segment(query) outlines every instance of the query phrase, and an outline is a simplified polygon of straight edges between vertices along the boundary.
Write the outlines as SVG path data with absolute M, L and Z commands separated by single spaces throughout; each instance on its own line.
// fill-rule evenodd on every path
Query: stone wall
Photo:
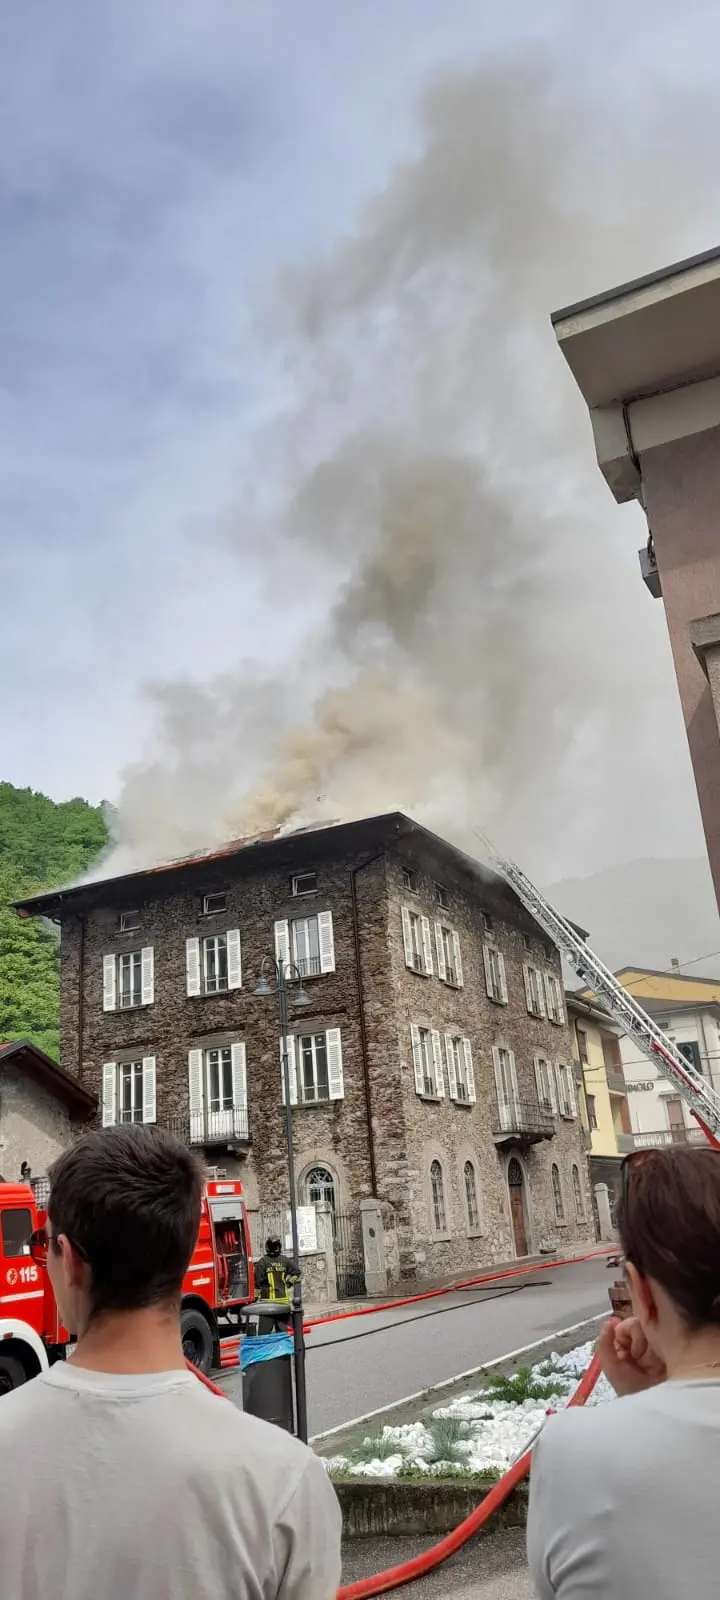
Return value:
M 0 1172 L 7 1181 L 19 1181 L 21 1162 L 28 1161 L 34 1177 L 44 1175 L 53 1161 L 58 1157 L 71 1141 L 72 1129 L 68 1112 L 56 1099 L 22 1072 L 12 1061 L 0 1065 Z

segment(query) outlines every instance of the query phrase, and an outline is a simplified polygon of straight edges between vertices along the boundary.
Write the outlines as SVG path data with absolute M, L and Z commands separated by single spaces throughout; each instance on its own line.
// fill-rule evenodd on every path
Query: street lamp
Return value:
M 290 1215 L 293 1259 L 300 1265 L 292 1113 L 288 1045 L 288 999 L 296 1008 L 309 1007 L 311 1001 L 303 986 L 301 974 L 296 964 L 265 957 L 261 964 L 258 980 L 252 991 L 254 996 L 264 999 L 277 995 L 281 1038 L 282 1069 L 285 1104 L 285 1125 L 290 1204 Z M 301 1278 L 293 1287 L 292 1316 L 294 1339 L 298 1436 L 307 1443 L 307 1412 Z M 288 988 L 294 990 L 289 998 Z

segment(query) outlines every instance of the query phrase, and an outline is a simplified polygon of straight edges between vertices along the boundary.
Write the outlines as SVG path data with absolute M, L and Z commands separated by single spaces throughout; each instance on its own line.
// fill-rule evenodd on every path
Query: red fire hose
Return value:
M 367 1600 L 408 1584 L 440 1566 L 467 1543 L 499 1508 L 529 1471 L 532 1451 L 528 1449 L 506 1472 L 469 1516 L 448 1535 L 426 1551 L 407 1562 L 340 1589 L 336 1600 Z M 600 1374 L 599 1360 L 595 1354 L 569 1403 L 573 1406 L 583 1405 L 591 1393 Z M 206 1387 L 221 1398 L 227 1398 L 221 1389 L 188 1362 L 189 1367 Z

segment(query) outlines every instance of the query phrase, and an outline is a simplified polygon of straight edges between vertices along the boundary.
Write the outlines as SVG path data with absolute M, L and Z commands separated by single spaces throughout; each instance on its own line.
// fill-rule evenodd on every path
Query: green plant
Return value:
M 520 1404 L 526 1401 L 549 1401 L 557 1395 L 559 1390 L 558 1381 L 544 1380 L 533 1374 L 531 1367 L 521 1367 L 511 1376 L 496 1372 L 486 1375 L 484 1392 L 489 1393 L 494 1400 Z
M 350 1467 L 376 1460 L 385 1460 L 395 1455 L 403 1453 L 398 1441 L 390 1438 L 384 1433 L 366 1436 L 355 1448 L 348 1459 Z
M 465 1446 L 471 1436 L 470 1429 L 467 1422 L 452 1416 L 445 1417 L 433 1417 L 426 1425 L 430 1440 L 429 1446 L 424 1453 L 425 1459 L 430 1464 L 438 1462 L 451 1462 L 459 1465 L 466 1463 L 466 1453 Z

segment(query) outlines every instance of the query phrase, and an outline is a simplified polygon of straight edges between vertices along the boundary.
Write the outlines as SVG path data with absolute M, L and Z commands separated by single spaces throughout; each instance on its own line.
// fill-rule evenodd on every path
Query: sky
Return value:
M 312 638 L 338 626 L 337 593 L 347 599 L 353 532 L 318 564 L 312 534 L 293 541 L 287 506 L 308 506 L 309 461 L 341 446 L 336 414 L 370 425 L 369 391 L 413 417 L 413 451 L 444 425 L 403 381 L 414 317 L 407 310 L 424 255 L 393 297 L 362 287 L 371 251 L 389 247 L 388 208 L 427 146 L 468 70 L 497 93 L 496 63 L 543 51 L 553 80 L 539 99 L 551 119 L 555 98 L 571 95 L 582 136 L 584 98 L 624 127 L 627 206 L 633 207 L 634 99 L 668 103 L 667 148 L 640 152 L 644 172 L 655 163 L 654 212 L 663 211 L 663 162 L 672 167 L 676 136 L 689 163 L 711 126 L 693 104 L 712 100 L 720 27 L 711 4 L 607 4 L 602 12 L 555 0 L 483 8 L 470 0 L 345 1 L 126 0 L 120 8 L 78 0 L 30 0 L 20 9 L 0 0 L 0 46 L 4 83 L 0 109 L 0 536 L 0 774 L 62 800 L 78 794 L 127 806 L 133 822 L 153 802 L 170 812 L 181 789 L 194 789 L 177 749 L 188 736 L 194 772 L 204 749 L 197 722 L 214 718 L 208 784 L 225 786 L 216 747 L 232 743 L 231 725 L 253 682 L 273 675 L 301 708 L 325 741 L 308 783 L 326 785 L 327 687 L 369 664 L 332 637 L 312 654 Z M 548 504 L 566 493 L 591 528 L 562 599 L 566 615 L 583 619 L 583 591 L 593 591 L 592 631 L 604 633 L 613 709 L 626 688 L 635 719 L 588 714 L 593 733 L 583 748 L 580 693 L 572 703 L 572 756 L 553 787 L 554 827 L 540 796 L 514 819 L 518 840 L 546 879 L 593 870 L 636 855 L 699 855 L 702 839 L 662 613 L 639 581 L 636 552 L 647 532 L 638 508 L 617 509 L 597 472 L 583 404 L 565 373 L 546 320 L 555 306 L 628 276 L 716 243 L 706 181 L 684 213 L 627 219 L 633 249 L 566 263 L 559 300 L 539 243 L 532 322 L 499 331 L 514 371 L 528 347 L 528 431 L 545 403 L 540 373 L 570 418 L 573 457 L 550 472 L 555 445 L 539 421 L 525 471 Z M 235 809 L 215 808 L 209 832 L 226 831 L 283 734 L 276 689 L 258 689 L 245 776 L 227 781 Z M 557 633 L 552 635 L 567 678 L 582 674 L 582 632 Z M 469 450 L 467 372 L 447 403 Z M 435 248 L 429 230 L 409 235 L 405 238 L 393 235 L 394 257 Z M 398 670 L 415 696 L 423 687 L 414 658 L 398 655 Z M 339 505 L 309 497 L 329 541 Z M 525 789 L 531 754 L 501 778 Z M 298 360 L 298 324 L 323 324 Z M 403 339 L 386 338 L 381 309 L 402 323 Z M 342 280 L 355 273 L 350 324 Z M 497 786 L 487 791 L 488 814 L 499 811 Z M 595 666 L 586 693 L 600 695 Z M 209 808 L 207 784 L 192 791 Z M 149 851 L 164 853 L 156 831 Z

